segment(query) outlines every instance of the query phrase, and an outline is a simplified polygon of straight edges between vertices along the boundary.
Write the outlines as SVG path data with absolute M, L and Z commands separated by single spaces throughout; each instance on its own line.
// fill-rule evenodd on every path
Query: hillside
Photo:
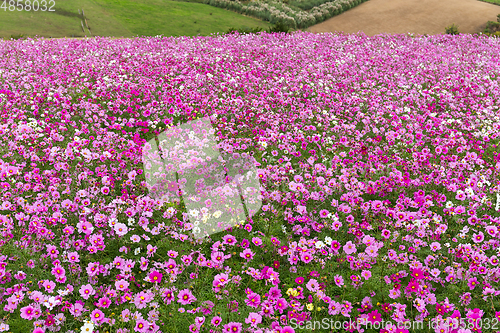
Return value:
M 75 37 L 90 36 L 87 30 L 83 33 L 81 25 L 82 19 L 78 9 L 83 9 L 93 36 L 113 36 L 117 37 L 148 36 L 162 35 L 169 36 L 183 35 L 187 36 L 206 35 L 218 32 L 225 32 L 229 27 L 267 28 L 269 23 L 233 12 L 201 3 L 153 0 L 83 0 L 77 1 L 57 0 L 54 12 L 30 11 L 12 11 L 0 9 L 0 37 L 8 37 L 21 34 L 30 36 L 59 37 Z

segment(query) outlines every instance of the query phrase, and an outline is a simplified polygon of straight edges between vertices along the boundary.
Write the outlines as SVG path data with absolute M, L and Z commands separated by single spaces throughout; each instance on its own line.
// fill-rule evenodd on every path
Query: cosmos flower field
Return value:
M 483 36 L 461 35 L 414 36 L 322 34 L 296 32 L 292 34 L 229 35 L 205 37 L 65 40 L 24 40 L 0 42 L 0 332 L 183 332 L 442 332 L 500 332 L 500 312 L 499 105 L 500 41 Z M 194 237 L 187 210 L 181 200 L 162 203 L 151 197 L 145 180 L 142 153 L 145 144 L 167 129 L 208 116 L 222 153 L 253 156 L 261 188 L 262 208 L 243 223 L 201 239 Z M 425 323 L 423 330 L 402 325 L 415 322 Z M 310 326 L 326 320 L 333 325 Z

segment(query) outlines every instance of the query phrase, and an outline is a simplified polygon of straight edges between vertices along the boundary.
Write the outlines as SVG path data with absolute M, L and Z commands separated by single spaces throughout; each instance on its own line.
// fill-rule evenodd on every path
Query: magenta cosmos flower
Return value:
M 247 296 L 247 300 L 245 302 L 248 306 L 256 308 L 260 305 L 261 296 L 256 293 L 252 293 Z
M 159 272 L 158 271 L 154 271 L 150 273 L 149 276 L 150 281 L 154 283 L 160 283 L 162 280 L 163 275 Z
M 242 331 L 242 324 L 237 322 L 231 322 L 225 325 L 224 326 L 224 331 L 230 333 L 241 333 Z
M 216 327 L 218 327 L 222 321 L 222 318 L 219 316 L 214 316 L 211 321 L 211 324 Z

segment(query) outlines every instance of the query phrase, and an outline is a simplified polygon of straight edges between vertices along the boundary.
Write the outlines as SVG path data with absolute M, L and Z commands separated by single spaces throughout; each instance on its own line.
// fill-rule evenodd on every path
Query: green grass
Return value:
M 500 0 L 478 0 L 480 1 L 494 4 L 499 5 L 500 5 Z
M 226 32 L 230 27 L 243 28 L 268 28 L 269 23 L 253 18 L 247 17 L 237 13 L 214 7 L 201 3 L 197 0 L 185 2 L 166 0 L 81 0 L 77 1 L 63 0 L 56 0 L 55 12 L 29 11 L 12 11 L 0 9 L 0 38 L 9 38 L 14 35 L 53 37 L 77 37 L 90 36 L 86 28 L 82 33 L 81 18 L 78 13 L 78 9 L 83 9 L 93 36 L 119 37 L 150 36 L 160 35 L 169 36 L 187 36 L 206 35 L 217 32 Z

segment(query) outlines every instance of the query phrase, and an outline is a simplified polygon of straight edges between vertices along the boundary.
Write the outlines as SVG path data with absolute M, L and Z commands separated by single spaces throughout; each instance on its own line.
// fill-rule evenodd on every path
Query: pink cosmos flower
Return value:
M 277 299 L 275 307 L 279 310 L 280 314 L 282 314 L 284 310 L 288 307 L 288 305 L 287 301 L 283 298 L 278 298 L 280 299 Z
M 310 279 L 306 285 L 306 287 L 309 291 L 314 292 L 318 291 L 319 289 L 319 284 L 316 279 Z
M 338 253 L 338 251 L 340 248 L 340 243 L 338 241 L 334 240 L 333 240 L 331 244 L 331 249 L 336 253 Z
M 334 281 L 337 286 L 340 287 L 344 285 L 344 280 L 342 276 L 338 275 L 337 274 L 334 278 Z
M 21 318 L 28 320 L 31 320 L 34 316 L 35 314 L 35 310 L 32 306 L 28 305 L 20 309 L 21 314 Z
M 433 252 L 435 252 L 441 249 L 441 244 L 437 242 L 434 242 L 430 244 L 430 247 Z
M 214 278 L 213 285 L 214 287 L 218 286 L 222 286 L 226 285 L 229 281 L 229 275 L 225 273 L 219 273 L 221 274 L 217 274 Z
M 334 316 L 340 313 L 341 309 L 341 304 L 333 300 L 329 302 L 328 314 Z
M 129 284 L 130 283 L 123 279 L 122 279 L 115 281 L 115 286 L 118 290 L 123 291 L 124 291 L 128 288 Z
M 366 280 L 367 280 L 372 276 L 371 271 L 367 270 L 363 270 L 361 274 L 362 277 Z
M 80 261 L 79 258 L 79 254 L 76 252 L 69 252 L 68 254 L 67 252 L 67 257 L 69 262 L 74 263 L 76 263 Z
M 223 326 L 225 332 L 236 333 L 241 333 L 242 331 L 242 324 L 237 322 L 231 322 Z
M 219 316 L 214 316 L 211 321 L 211 324 L 216 327 L 218 327 L 222 321 L 222 318 Z
M 86 221 L 80 221 L 77 225 L 78 231 L 87 235 L 90 235 L 94 229 L 91 223 Z
M 256 293 L 252 293 L 248 295 L 246 300 L 245 301 L 246 304 L 251 307 L 256 308 L 260 305 L 261 297 Z
M 240 251 L 240 257 L 241 257 L 249 261 L 252 260 L 253 256 L 255 255 L 253 251 L 251 249 L 247 248 L 248 249 L 244 249 L 241 253 Z
M 76 303 L 72 305 L 69 310 L 72 315 L 76 317 L 77 317 L 81 316 L 83 309 L 84 308 L 82 304 L 77 302 L 74 302 Z
M 174 259 L 178 256 L 178 252 L 173 250 L 169 250 L 167 253 L 167 254 L 170 258 L 174 258 Z
M 86 300 L 90 297 L 90 296 L 95 294 L 95 290 L 93 289 L 92 285 L 88 284 L 86 285 L 82 285 L 79 290 L 81 296 Z
M 196 333 L 200 332 L 200 330 L 199 326 L 198 326 L 195 324 L 191 324 L 188 328 L 189 332 L 192 333 Z
M 301 260 L 305 263 L 307 264 L 307 263 L 311 262 L 313 258 L 312 255 L 307 252 L 302 252 L 300 255 Z
M 355 244 L 350 241 L 348 241 L 343 247 L 344 252 L 348 255 L 355 253 L 357 251 L 356 248 Z
M 248 317 L 245 319 L 245 323 L 249 324 L 253 327 L 255 328 L 259 324 L 262 322 L 262 316 L 259 314 L 254 312 L 250 312 Z
M 104 313 L 100 310 L 98 309 L 96 309 L 92 311 L 91 316 L 91 320 L 94 322 L 99 323 L 103 321 L 105 317 Z
M 100 298 L 99 298 L 97 306 L 101 308 L 108 308 L 110 306 L 111 302 L 111 300 L 107 297 L 102 297 Z
M 473 234 L 473 239 L 474 243 L 481 243 L 484 239 L 484 234 L 481 232 L 477 233 L 479 234 Z
M 123 236 L 127 234 L 128 232 L 128 228 L 125 224 L 121 223 L 117 223 L 114 225 L 114 229 L 117 235 L 119 236 Z
M 369 313 L 368 314 L 368 321 L 372 323 L 380 322 L 382 319 L 381 314 L 377 311 L 379 310 L 375 310 Z
M 171 304 L 171 302 L 175 299 L 173 291 L 169 289 L 165 289 L 167 290 L 164 290 L 162 295 L 163 297 L 163 299 L 166 304 L 167 305 Z
M 187 290 L 187 288 L 180 291 L 179 292 L 177 296 L 178 298 L 178 302 L 183 305 L 187 305 L 192 303 L 197 300 L 188 288 Z
M 150 281 L 154 283 L 161 283 L 163 275 L 159 272 L 158 271 L 154 271 L 150 273 L 149 276 Z
M 99 274 L 99 263 L 97 262 L 90 262 L 87 266 L 86 270 L 88 275 L 91 276 L 95 276 Z
M 149 322 L 141 318 L 136 321 L 135 331 L 138 332 L 143 333 L 147 332 L 150 326 Z
M 413 269 L 412 274 L 411 274 L 414 278 L 418 280 L 423 279 L 424 279 L 424 272 L 419 268 L 415 268 L 417 269 Z
M 44 324 L 46 325 L 44 326 L 53 326 L 55 323 L 54 316 L 52 315 L 48 315 L 46 319 Z
M 476 277 L 472 277 L 474 278 L 469 279 L 467 283 L 467 284 L 471 291 L 472 290 L 477 286 L 478 282 L 478 281 Z
M 258 237 L 253 237 L 252 239 L 252 243 L 257 246 L 263 245 L 262 244 L 262 239 Z
M 55 289 L 56 285 L 53 281 L 47 280 L 45 280 L 42 285 L 47 293 L 53 293 Z
M 53 267 L 51 273 L 56 277 L 60 277 L 65 275 L 65 270 L 62 266 L 58 266 L 58 265 Z
M 223 238 L 223 243 L 229 245 L 233 245 L 237 243 L 237 241 L 235 237 L 231 235 L 225 235 Z
M 389 239 L 391 235 L 391 231 L 387 230 L 388 229 L 383 229 L 381 234 L 384 239 Z

